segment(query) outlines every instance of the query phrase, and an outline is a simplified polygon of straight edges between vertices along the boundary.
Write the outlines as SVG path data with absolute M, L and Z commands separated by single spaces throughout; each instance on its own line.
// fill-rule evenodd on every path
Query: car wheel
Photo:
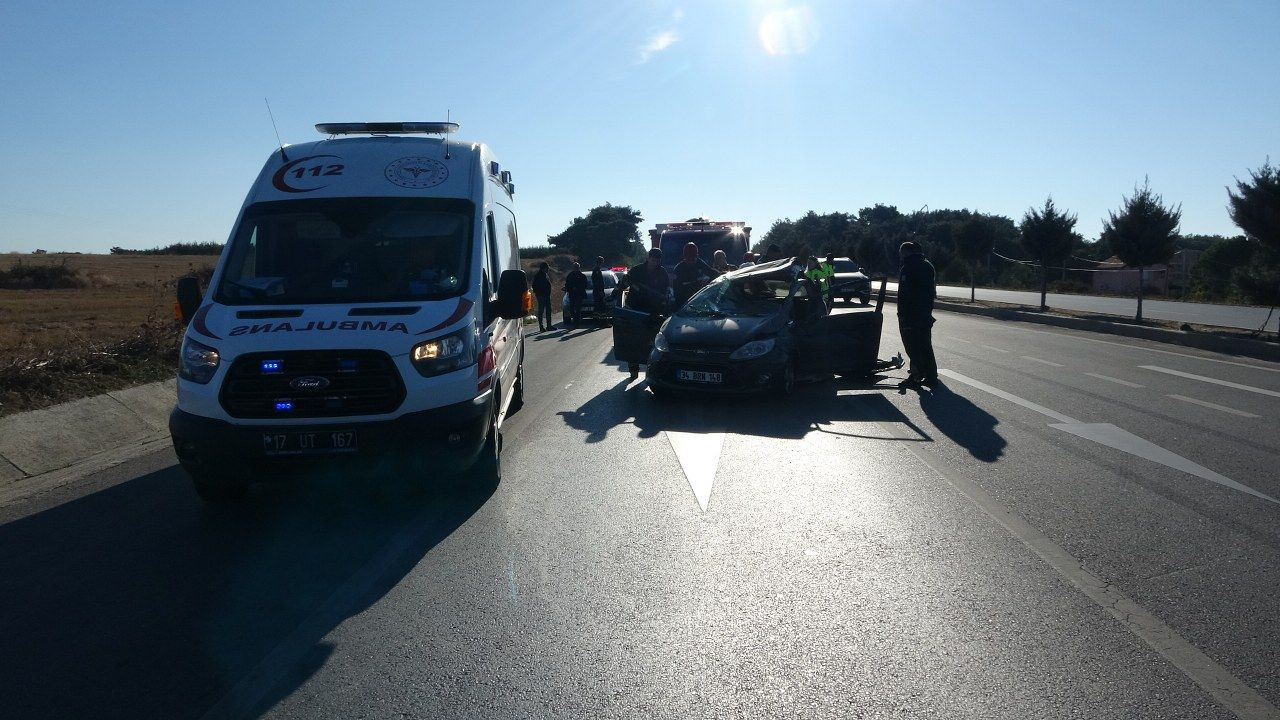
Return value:
M 185 467 L 191 477 L 194 490 L 203 501 L 211 505 L 226 505 L 234 503 L 244 498 L 249 483 L 245 478 L 231 473 L 215 471 L 202 467 L 197 468 Z
M 871 298 L 870 291 L 862 294 L 859 298 L 860 302 L 864 305 L 870 305 L 870 296 Z

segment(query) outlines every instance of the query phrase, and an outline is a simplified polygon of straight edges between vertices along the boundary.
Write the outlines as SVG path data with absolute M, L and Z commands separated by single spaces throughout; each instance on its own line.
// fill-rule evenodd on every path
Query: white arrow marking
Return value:
M 1053 410 L 953 371 L 944 369 L 939 371 L 940 375 L 962 382 L 978 389 L 1060 421 L 1049 426 L 1133 455 L 1188 473 L 1209 481 L 1276 503 L 1280 502 L 1272 497 L 1208 469 L 1109 423 L 1083 423 Z
M 1275 503 L 1280 502 L 1272 497 L 1208 469 L 1109 423 L 1060 423 L 1049 426 L 1121 451 L 1194 475 L 1201 478 L 1254 496 Z
M 707 510 L 726 434 L 721 432 L 700 433 L 664 431 L 677 457 L 702 511 Z

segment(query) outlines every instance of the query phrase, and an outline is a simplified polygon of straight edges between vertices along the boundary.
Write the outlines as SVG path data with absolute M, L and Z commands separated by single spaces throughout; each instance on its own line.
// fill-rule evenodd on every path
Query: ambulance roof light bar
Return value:
M 461 126 L 457 123 L 449 122 L 353 122 L 351 123 L 321 123 L 315 125 L 316 130 L 322 134 L 333 135 L 368 134 L 441 134 L 445 135 L 457 132 Z

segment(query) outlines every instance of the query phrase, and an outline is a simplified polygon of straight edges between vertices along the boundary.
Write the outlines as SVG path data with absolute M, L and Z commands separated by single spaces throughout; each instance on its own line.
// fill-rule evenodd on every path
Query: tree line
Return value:
M 1122 200 L 1119 208 L 1108 213 L 1098 240 L 1086 241 L 1076 229 L 1077 215 L 1058 206 L 1051 196 L 1041 206 L 1028 209 L 1017 223 L 1007 216 L 968 210 L 926 208 L 905 214 L 892 205 L 876 204 L 854 212 L 808 213 L 797 219 L 778 219 L 753 247 L 758 253 L 775 243 L 789 256 L 832 254 L 850 256 L 874 274 L 894 274 L 898 266 L 897 248 L 908 239 L 920 245 L 938 269 L 940 282 L 970 283 L 971 289 L 979 284 L 1024 288 L 1039 285 L 1042 310 L 1053 275 L 1058 277 L 1054 290 L 1089 290 L 1082 282 L 1067 280 L 1069 269 L 1095 269 L 1097 262 L 1114 255 L 1129 267 L 1142 268 L 1167 262 L 1179 248 L 1204 251 L 1192 275 L 1192 293 L 1203 299 L 1227 299 L 1271 305 L 1280 302 L 1280 170 L 1267 163 L 1228 190 L 1228 214 L 1244 234 L 1234 238 L 1180 234 L 1181 207 L 1167 202 L 1145 182 Z M 1139 281 L 1137 318 L 1141 319 L 1143 288 Z

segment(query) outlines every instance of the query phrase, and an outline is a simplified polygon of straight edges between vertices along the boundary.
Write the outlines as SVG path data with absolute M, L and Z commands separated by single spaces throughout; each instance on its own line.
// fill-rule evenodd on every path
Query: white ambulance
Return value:
M 329 138 L 273 151 L 249 193 L 207 289 L 202 292 L 191 277 L 179 282 L 179 315 L 188 323 L 180 356 L 177 405 L 169 421 L 176 454 L 202 497 L 211 502 L 237 499 L 253 479 L 309 464 L 351 461 L 363 467 L 389 458 L 426 474 L 470 470 L 486 483 L 500 477 L 501 429 L 504 417 L 523 404 L 523 320 L 533 302 L 520 266 L 511 177 L 486 145 L 449 140 L 456 123 L 340 123 L 315 126 Z

